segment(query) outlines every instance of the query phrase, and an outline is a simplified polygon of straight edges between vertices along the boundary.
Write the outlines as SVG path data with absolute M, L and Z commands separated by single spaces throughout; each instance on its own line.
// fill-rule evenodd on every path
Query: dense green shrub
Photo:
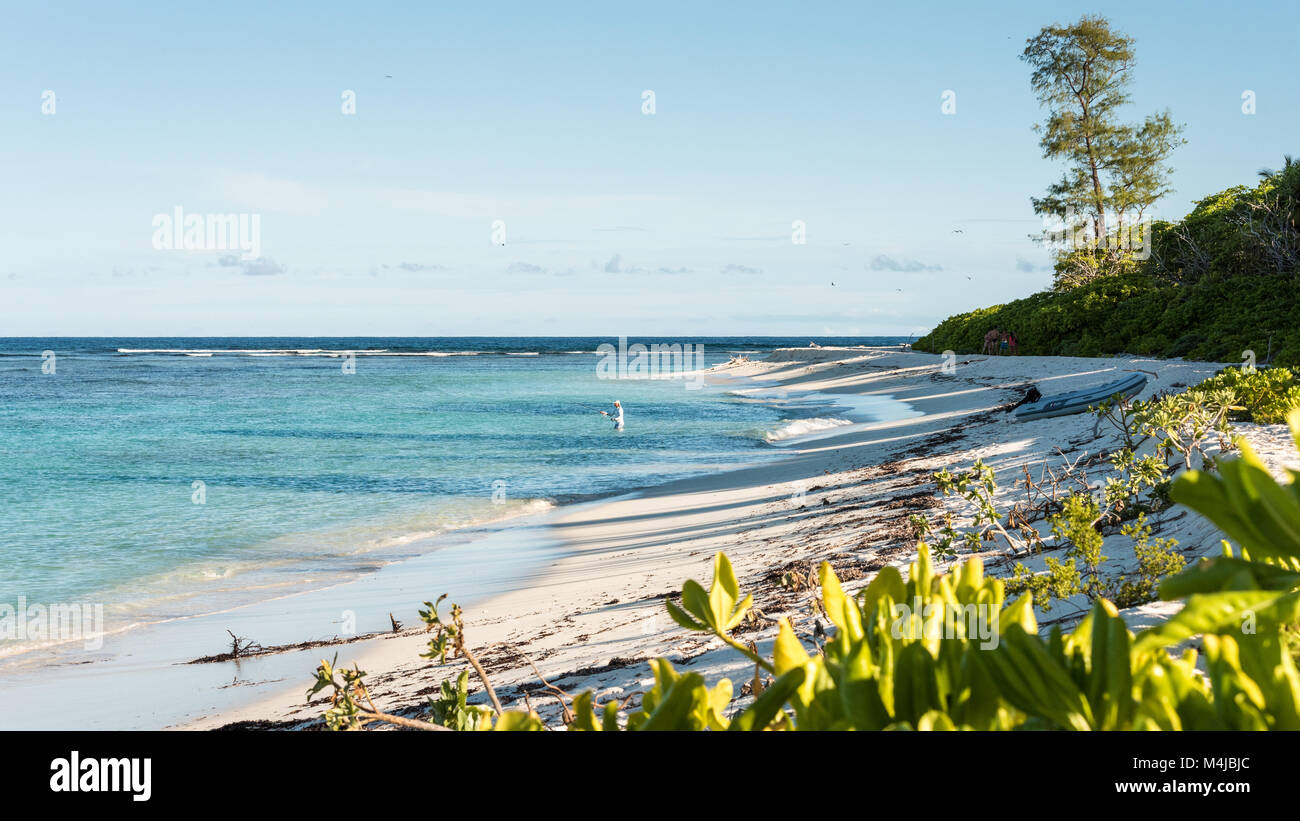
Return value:
M 974 354 L 982 349 L 984 334 L 992 327 L 1011 330 L 1018 336 L 1020 355 L 1104 356 L 1123 353 L 1152 356 L 1178 356 L 1194 360 L 1229 362 L 1240 361 L 1245 350 L 1253 350 L 1262 364 L 1267 357 L 1273 364 L 1300 365 L 1300 281 L 1265 277 L 1207 281 L 1191 287 L 1164 282 L 1145 273 L 1104 278 L 1068 292 L 1043 292 L 1014 302 L 952 316 L 913 344 L 913 349 L 938 353 L 947 350 Z
M 1227 368 L 1195 387 L 1210 390 L 1225 388 L 1232 391 L 1234 408 L 1230 412 L 1230 418 L 1239 421 L 1252 421 L 1264 424 L 1279 424 L 1285 421 L 1290 411 L 1300 407 L 1300 383 L 1294 370 L 1282 367 L 1259 369 L 1232 368 Z
M 949 317 L 912 345 L 917 351 L 973 353 L 981 350 L 985 333 L 992 327 L 1015 332 L 1021 354 L 1095 356 L 1123 353 L 1156 356 L 1175 356 L 1208 361 L 1241 361 L 1245 350 L 1253 350 L 1261 363 L 1300 365 L 1300 233 L 1295 226 L 1300 208 L 1300 163 L 1292 163 L 1254 188 L 1239 186 L 1201 200 L 1190 214 L 1178 223 L 1157 223 L 1153 226 L 1150 258 L 1139 261 L 1107 251 L 1073 251 L 1058 258 L 1056 279 L 1059 289 Z M 1072 277 L 1071 269 L 1088 270 L 1095 263 L 1096 271 Z

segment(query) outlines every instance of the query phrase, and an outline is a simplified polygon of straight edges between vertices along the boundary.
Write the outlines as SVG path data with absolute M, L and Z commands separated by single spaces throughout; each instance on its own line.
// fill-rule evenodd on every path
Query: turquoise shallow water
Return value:
M 744 400 L 718 389 L 687 390 L 681 381 L 599 379 L 595 348 L 607 339 L 185 339 L 0 339 L 0 602 L 103 602 L 110 626 L 192 615 L 342 581 L 427 549 L 428 537 L 457 528 L 766 458 L 780 453 L 764 440 L 792 411 Z M 808 341 L 761 338 L 680 340 L 704 344 L 706 364 Z M 618 398 L 627 408 L 627 429 L 620 433 L 595 412 Z M 894 339 L 818 340 L 822 344 L 884 344 Z M 355 373 L 344 373 L 343 351 L 357 351 Z M 42 372 L 46 350 L 54 352 L 53 373 Z M 27 648 L 9 641 L 0 656 Z

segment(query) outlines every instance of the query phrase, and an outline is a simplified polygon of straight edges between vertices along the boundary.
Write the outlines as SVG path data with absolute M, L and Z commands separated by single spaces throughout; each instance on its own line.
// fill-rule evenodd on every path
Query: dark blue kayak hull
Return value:
M 1046 397 L 1037 402 L 1021 406 L 1015 412 L 1016 421 L 1023 421 L 1067 415 L 1083 412 L 1090 406 L 1095 406 L 1116 394 L 1120 394 L 1127 398 L 1139 393 L 1146 387 L 1147 377 L 1141 373 L 1130 373 L 1121 378 L 1104 384 L 1078 390 L 1073 392 Z

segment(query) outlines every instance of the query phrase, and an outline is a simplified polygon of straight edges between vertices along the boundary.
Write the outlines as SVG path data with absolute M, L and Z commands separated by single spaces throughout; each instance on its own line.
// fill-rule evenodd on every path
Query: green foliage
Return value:
M 1104 278 L 1131 275 L 1141 272 L 1141 266 L 1132 249 L 1098 247 L 1094 244 L 1058 253 L 1054 266 L 1053 290 L 1060 292 L 1069 291 Z
M 821 606 L 836 629 L 821 651 L 810 652 L 783 618 L 767 667 L 777 678 L 746 708 L 729 719 L 725 714 L 733 695 L 729 679 L 709 688 L 699 673 L 679 673 L 664 659 L 653 660 L 654 685 L 621 724 L 617 702 L 610 701 L 598 713 L 590 691 L 575 698 L 571 731 L 710 730 L 1199 729 L 1300 729 L 1300 680 L 1282 637 L 1206 635 L 1209 681 L 1198 675 L 1194 650 L 1174 659 L 1148 631 L 1135 642 L 1113 604 L 1100 598 L 1071 634 L 1054 628 L 1046 639 L 1039 637 L 1029 594 L 1007 603 L 1002 581 L 985 576 L 978 557 L 957 565 L 949 575 L 936 574 L 923 543 L 907 578 L 889 566 L 855 596 L 846 594 L 828 563 L 820 567 Z M 695 629 L 734 643 L 722 615 L 743 616 L 748 596 L 738 605 L 692 597 L 692 603 L 670 611 L 686 617 Z M 357 703 L 346 694 L 325 715 L 331 729 L 356 729 Z M 494 729 L 544 729 L 533 712 L 507 711 L 497 719 Z M 313 693 L 334 681 L 332 666 L 323 661 Z M 713 587 L 739 598 L 729 579 L 715 577 Z M 463 728 L 487 729 L 493 717 L 484 711 L 481 722 Z M 357 685 L 364 674 L 352 670 L 348 682 Z M 730 567 L 720 553 L 714 570 Z
M 1223 556 L 1203 559 L 1180 574 L 1164 581 L 1158 590 L 1163 599 L 1188 599 L 1185 608 L 1175 617 L 1150 633 L 1149 643 L 1178 642 L 1198 633 L 1235 629 L 1279 637 L 1282 628 L 1300 624 L 1300 482 L 1300 472 L 1289 470 L 1291 482 L 1279 485 L 1245 442 L 1240 442 L 1241 458 L 1221 462 L 1217 475 L 1199 471 L 1187 472 L 1174 483 L 1172 498 L 1207 517 L 1241 548 L 1239 558 L 1225 540 Z M 1287 417 L 1293 434 L 1300 446 L 1300 411 L 1294 411 Z
M 364 672 L 357 668 L 337 668 L 337 653 L 332 661 L 322 659 L 315 673 L 315 681 L 307 693 L 308 698 L 329 687 L 331 693 L 331 704 L 323 716 L 328 728 L 332 730 L 352 730 L 361 729 L 365 723 L 361 716 L 362 710 L 357 701 L 364 696 Z
M 1064 500 L 1061 512 L 1050 519 L 1052 534 L 1062 543 L 1068 545 L 1064 560 L 1050 556 L 1045 559 L 1046 573 L 1035 574 L 1019 561 L 1013 569 L 1013 575 L 1006 585 L 1009 593 L 1028 591 L 1045 611 L 1050 611 L 1052 599 L 1064 599 L 1081 593 L 1095 599 L 1104 594 L 1106 587 L 1100 576 L 1100 564 L 1108 558 L 1100 553 L 1104 537 L 1095 529 L 1100 513 L 1097 503 L 1088 494 L 1072 493 Z
M 1045 556 L 1046 571 L 1035 572 L 1019 561 L 1006 585 L 1009 593 L 1029 592 L 1044 610 L 1051 611 L 1053 601 L 1083 594 L 1089 599 L 1112 598 L 1127 606 L 1154 598 L 1155 584 L 1162 575 L 1180 570 L 1184 562 L 1171 538 L 1150 542 L 1150 529 L 1145 526 L 1145 514 L 1168 507 L 1168 489 L 1176 458 L 1185 467 L 1197 453 L 1206 461 L 1202 447 L 1209 435 L 1226 433 L 1227 398 L 1220 387 L 1155 398 L 1146 402 L 1107 401 L 1094 411 L 1114 426 L 1123 444 L 1109 455 L 1110 473 L 1104 477 L 1099 489 L 1070 468 L 1042 483 L 1034 483 L 1025 469 L 1027 503 L 1015 503 L 1005 513 L 998 508 L 996 473 L 979 459 L 970 470 L 954 472 L 946 468 L 933 475 L 940 495 L 963 497 L 974 511 L 969 528 L 957 528 L 951 511 L 945 510 L 941 527 L 918 514 L 910 518 L 918 539 L 936 538 L 938 555 L 955 558 L 960 546 L 977 553 L 985 541 L 1001 537 L 1014 556 L 1065 548 L 1064 557 Z M 1136 520 L 1138 525 L 1121 528 L 1133 541 L 1138 564 L 1137 574 L 1102 575 L 1102 525 Z M 1045 542 L 1034 523 L 1043 518 L 1049 524 L 1053 539 Z M 1062 495 L 1062 480 L 1074 477 L 1075 487 Z M 1036 490 L 1043 501 L 1034 504 Z M 1144 447 L 1154 452 L 1137 454 Z
M 1113 595 L 1116 605 L 1122 608 L 1144 603 L 1155 598 L 1157 586 L 1161 580 L 1182 570 L 1186 564 L 1186 559 L 1176 552 L 1177 541 L 1170 538 L 1158 538 L 1151 542 L 1152 533 L 1143 513 L 1136 521 L 1127 523 L 1121 531 L 1134 540 L 1134 552 L 1138 562 L 1136 577 L 1130 576 L 1123 577 Z
M 933 535 L 936 539 L 936 553 L 946 557 L 955 557 L 959 543 L 972 552 L 979 552 L 982 542 L 1000 536 L 1011 551 L 1020 552 L 1035 549 L 1042 543 L 1038 533 L 1028 522 L 1023 521 L 1003 527 L 1001 515 L 994 500 L 997 484 L 994 470 L 978 458 L 970 470 L 954 473 L 945 468 L 933 475 L 938 490 L 943 497 L 956 496 L 968 500 L 975 512 L 971 528 L 963 532 L 955 529 L 951 514 L 946 514 L 942 528 L 934 528 L 925 516 L 915 515 L 910 519 L 919 540 Z
M 821 652 L 810 652 L 783 618 L 772 652 L 771 666 L 779 678 L 753 704 L 728 721 L 718 706 L 721 698 L 696 677 L 669 675 L 666 662 L 657 662 L 655 698 L 634 724 L 648 730 L 651 717 L 663 715 L 662 729 L 725 729 L 868 730 L 897 729 L 1290 729 L 1300 727 L 1294 699 L 1273 704 L 1282 692 L 1300 693 L 1300 678 L 1279 636 L 1272 641 L 1207 635 L 1208 681 L 1197 673 L 1194 650 L 1173 658 L 1159 642 L 1137 643 L 1112 604 L 1102 598 L 1070 634 L 1055 627 L 1047 638 L 1039 637 L 1029 594 L 1006 603 L 1001 580 L 986 577 L 978 557 L 958 564 L 950 575 L 936 575 L 923 543 L 906 582 L 894 568 L 886 568 L 858 595 L 846 595 L 828 564 L 820 566 L 822 607 L 836 629 Z M 728 641 L 727 630 L 711 627 L 704 629 Z M 582 724 L 595 725 L 595 715 L 589 710 Z M 996 614 L 989 622 L 980 622 L 982 613 Z M 693 622 L 703 627 L 702 611 Z
M 1159 580 L 1186 565 L 1173 539 L 1152 539 L 1145 515 L 1171 505 L 1170 488 L 1175 471 L 1214 465 L 1205 448 L 1217 437 L 1221 454 L 1232 450 L 1228 415 L 1246 410 L 1237 403 L 1245 403 L 1257 413 L 1273 413 L 1289 399 L 1293 376 L 1281 369 L 1253 372 L 1227 369 L 1182 393 L 1158 396 L 1146 401 L 1105 401 L 1093 413 L 1113 427 L 1122 445 L 1109 454 L 1110 472 L 1102 478 L 1099 505 L 1091 485 L 1067 494 L 1062 501 L 1042 507 L 1056 541 L 1044 542 L 1018 507 L 1003 515 L 994 499 L 998 484 L 993 470 L 979 460 L 971 471 L 953 473 L 946 469 L 934 475 L 941 494 L 967 498 L 976 510 L 971 529 L 956 528 L 949 513 L 940 529 L 915 516 L 913 526 L 920 537 L 936 535 L 942 555 L 954 555 L 959 543 L 974 551 L 994 532 L 1004 533 L 1013 553 L 1065 548 L 1064 557 L 1046 556 L 1046 569 L 1037 573 L 1018 561 L 1007 584 L 1009 593 L 1029 592 L 1044 610 L 1051 611 L 1053 601 L 1083 595 L 1092 600 L 1106 597 L 1125 607 L 1152 600 Z M 1136 573 L 1103 576 L 1100 524 L 1122 524 L 1121 532 L 1133 539 Z M 1000 524 L 1003 519 L 1012 530 L 1011 534 Z
M 1218 437 L 1222 453 L 1231 449 L 1227 416 L 1235 400 L 1234 389 L 1212 378 L 1180 394 L 1161 395 L 1146 401 L 1108 399 L 1092 411 L 1115 429 L 1122 445 L 1109 454 L 1110 473 L 1102 478 L 1100 505 L 1092 496 L 1092 488 L 1070 494 L 1050 522 L 1057 541 L 1068 546 L 1065 559 L 1046 557 L 1046 572 L 1036 573 L 1018 562 L 1008 583 L 1009 590 L 1031 592 L 1045 610 L 1050 610 L 1052 600 L 1082 594 L 1091 599 L 1106 597 L 1125 607 L 1152 600 L 1158 580 L 1183 568 L 1185 561 L 1176 551 L 1177 541 L 1169 539 L 1150 540 L 1151 530 L 1146 525 L 1146 514 L 1164 509 L 1170 504 L 1169 491 L 1174 471 L 1212 463 L 1205 449 L 1211 438 Z M 1106 559 L 1100 552 L 1103 538 L 1096 526 L 1127 522 L 1120 531 L 1133 539 L 1137 573 L 1105 578 L 1099 568 Z
M 1190 214 L 1177 223 L 1154 223 L 1149 258 L 1138 260 L 1131 254 L 1085 248 L 1064 254 L 1058 259 L 1056 280 L 1065 290 L 1044 291 L 1016 301 L 951 316 L 913 344 L 916 351 L 978 353 L 986 332 L 993 327 L 1015 331 L 1021 355 L 1104 356 L 1118 354 L 1181 357 L 1205 361 L 1239 362 L 1245 350 L 1253 350 L 1261 363 L 1300 365 L 1300 335 L 1295 318 L 1300 315 L 1300 229 L 1300 163 L 1292 163 L 1252 187 L 1239 186 L 1203 199 Z
M 454 685 L 444 680 L 440 685 L 440 693 L 438 698 L 429 698 L 430 718 L 432 722 L 451 729 L 460 731 L 488 729 L 492 726 L 492 711 L 485 707 L 467 704 L 469 671 L 461 671 Z
M 429 642 L 427 651 L 420 657 L 436 660 L 441 664 L 445 664 L 448 650 L 453 648 L 461 626 L 460 622 L 461 612 L 458 606 L 453 605 L 451 622 L 444 620 L 438 610 L 439 606 L 448 596 L 444 593 L 434 602 L 425 602 L 426 608 L 418 611 L 418 615 L 426 625 L 426 629 L 433 631 L 436 635 Z
M 429 699 L 430 719 L 425 721 L 382 712 L 374 704 L 365 683 L 366 673 L 356 666 L 350 669 L 337 667 L 337 654 L 332 661 L 322 660 L 315 671 L 315 681 L 307 693 L 308 699 L 322 690 L 330 691 L 330 705 L 322 716 L 329 730 L 361 730 L 373 723 L 396 725 L 413 729 L 436 730 L 542 730 L 546 728 L 535 713 L 524 711 L 513 711 L 496 716 L 488 709 L 466 704 L 468 674 L 463 672 L 454 687 L 446 682 L 441 683 L 439 699 Z
M 1133 511 L 1153 510 L 1164 506 L 1165 502 L 1159 493 L 1167 481 L 1168 463 L 1152 453 L 1138 455 L 1133 446 L 1125 445 L 1110 454 L 1109 460 L 1114 472 L 1104 478 L 1103 494 L 1108 510 L 1114 511 L 1117 517 L 1123 518 Z
M 1017 562 L 1013 569 L 1013 574 L 1006 585 L 1009 594 L 1028 592 L 1044 611 L 1052 611 L 1052 600 L 1065 599 L 1083 592 L 1084 579 L 1078 567 L 1076 559 L 1072 557 L 1064 560 L 1051 556 L 1045 557 L 1046 572 L 1036 573 L 1032 571 L 1021 562 Z
M 1128 214 L 1140 215 L 1168 191 L 1165 159 L 1183 140 L 1168 111 L 1149 116 L 1141 125 L 1120 124 L 1117 117 L 1130 99 L 1127 89 L 1135 58 L 1133 39 L 1113 30 L 1105 17 L 1087 15 L 1071 25 L 1048 25 L 1027 42 L 1021 58 L 1034 69 L 1030 84 L 1049 116 L 1037 127 L 1044 156 L 1067 164 L 1061 180 L 1049 187 L 1046 196 L 1032 200 L 1037 214 L 1066 215 L 1067 223 L 1075 221 L 1068 215 L 1077 212 L 1091 223 L 1093 237 L 1102 238 Z
M 642 697 L 641 710 L 628 715 L 627 730 L 682 730 L 725 729 L 728 724 L 722 713 L 732 699 L 732 686 L 729 680 L 723 679 L 712 689 L 708 689 L 699 673 L 678 674 L 666 660 L 656 659 L 651 664 L 656 684 Z
M 855 595 L 847 594 L 828 563 L 819 566 L 820 607 L 834 628 L 822 647 L 805 645 L 783 617 L 769 660 L 729 635 L 752 607 L 724 554 L 716 555 L 710 590 L 690 580 L 683 587 L 681 604 L 668 602 L 669 614 L 683 628 L 716 636 L 774 675 L 774 680 L 748 707 L 728 717 L 734 688 L 726 678 L 710 688 L 699 673 L 679 673 L 664 659 L 653 660 L 654 685 L 626 717 L 612 700 L 599 710 L 590 691 L 573 699 L 572 730 L 944 730 L 967 729 L 1166 730 L 1300 730 L 1300 673 L 1292 656 L 1300 606 L 1300 473 L 1290 470 L 1290 482 L 1279 485 L 1244 443 L 1241 458 L 1222 461 L 1218 474 L 1190 470 L 1175 481 L 1172 497 L 1209 518 L 1242 547 L 1238 558 L 1226 543 L 1223 557 L 1204 560 L 1159 584 L 1164 599 L 1186 599 L 1183 609 L 1168 622 L 1133 636 L 1113 603 L 1102 597 L 1069 634 L 1056 625 L 1046 637 L 1040 636 L 1030 592 L 1008 601 L 1004 581 L 986 576 L 978 556 L 956 564 L 948 574 L 938 574 L 922 541 L 907 578 L 890 565 Z M 329 687 L 334 693 L 324 718 L 331 729 L 357 729 L 372 719 L 421 726 L 419 722 L 377 712 L 364 687 L 363 672 L 322 661 L 309 696 Z M 1075 543 L 1085 583 L 1101 557 L 1094 529 L 1097 502 L 1081 494 L 1065 502 L 1054 528 Z M 1150 530 L 1141 516 L 1124 529 L 1139 544 L 1140 586 L 1147 586 L 1172 566 L 1169 540 L 1150 541 Z M 444 686 L 435 720 L 445 722 L 463 708 L 464 676 L 454 688 Z M 494 729 L 545 729 L 534 712 L 506 711 L 495 718 Z M 1174 657 L 1168 649 L 1199 634 L 1205 650 L 1205 674 L 1199 672 L 1194 648 Z M 1300 447 L 1300 410 L 1287 417 Z M 460 726 L 485 728 L 494 718 L 484 710 L 481 719 Z M 465 653 L 462 624 L 456 616 L 456 649 Z M 426 621 L 444 625 L 430 604 Z
M 1211 461 L 1206 449 L 1215 439 L 1223 452 L 1231 449 L 1229 417 L 1238 400 L 1233 389 L 1211 378 L 1181 393 L 1160 395 L 1147 400 L 1106 400 L 1093 409 L 1093 413 L 1119 433 L 1121 445 L 1109 458 L 1116 474 L 1106 478 L 1106 502 L 1116 518 L 1129 519 L 1141 512 L 1152 512 L 1164 506 L 1163 493 L 1174 467 L 1191 468 L 1206 465 Z M 1150 452 L 1140 453 L 1148 445 Z
M 574 699 L 573 720 L 569 725 L 570 731 L 600 731 L 713 730 L 727 729 L 729 723 L 722 713 L 732 700 L 732 684 L 724 678 L 711 690 L 698 673 L 679 674 L 665 659 L 655 659 L 650 662 L 656 683 L 642 697 L 640 709 L 628 715 L 624 726 L 620 728 L 618 702 L 608 701 L 598 717 L 593 694 L 588 690 Z
M 1225 369 L 1196 387 L 1207 390 L 1226 390 L 1231 392 L 1233 406 L 1228 417 L 1237 421 L 1250 421 L 1266 424 L 1279 424 L 1284 422 L 1290 411 L 1300 407 L 1300 383 L 1294 370 L 1282 367 L 1256 369 L 1232 367 Z
M 1102 554 L 1103 536 L 1096 528 L 1103 515 L 1098 503 L 1087 494 L 1075 493 L 1066 498 L 1062 511 L 1051 519 L 1052 532 L 1061 543 L 1067 545 L 1064 559 L 1051 556 L 1045 558 L 1046 572 L 1035 573 L 1019 561 L 1014 567 L 1012 576 L 1007 582 L 1007 593 L 1029 592 L 1044 611 L 1051 611 L 1053 600 L 1083 595 L 1094 601 L 1104 598 L 1111 599 L 1120 607 L 1131 606 L 1155 599 L 1156 587 L 1161 579 L 1182 569 L 1186 562 L 1176 551 L 1177 540 L 1162 538 L 1151 541 L 1151 528 L 1146 525 L 1145 513 L 1121 528 L 1121 532 L 1132 539 L 1138 564 L 1135 573 L 1122 573 L 1111 576 L 1102 575 L 1102 564 L 1109 558 Z
M 1082 577 L 1079 591 L 1091 597 L 1096 597 L 1104 594 L 1105 586 L 1100 577 L 1100 566 L 1108 557 L 1102 555 L 1103 537 L 1096 527 L 1101 512 L 1097 502 L 1086 494 L 1072 494 L 1066 499 L 1062 513 L 1052 519 L 1052 534 L 1071 545 L 1066 555 L 1081 564 L 1080 571 Z
M 738 599 L 738 583 L 731 565 L 724 553 L 715 555 L 713 583 L 707 593 L 694 580 L 688 580 L 682 590 L 683 608 L 668 601 L 669 615 L 680 625 L 692 630 L 719 630 L 725 632 L 739 624 L 752 602 L 752 596 L 748 596 L 742 601 Z

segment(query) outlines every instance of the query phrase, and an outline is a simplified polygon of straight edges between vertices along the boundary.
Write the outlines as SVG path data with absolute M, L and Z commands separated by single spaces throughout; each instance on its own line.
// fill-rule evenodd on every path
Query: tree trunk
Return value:
M 1106 221 L 1104 203 L 1104 197 L 1099 177 L 1098 162 L 1092 139 L 1092 135 L 1085 130 L 1085 144 L 1094 191 L 1094 204 L 1095 210 L 1094 221 L 1095 238 L 1099 246 L 1104 243 L 1106 234 Z M 1088 121 L 1088 107 L 1086 103 L 1081 103 L 1084 124 L 1086 130 Z
M 1099 176 L 1099 164 L 1090 130 L 1089 98 L 1083 95 L 1088 88 L 1092 70 L 1092 57 L 1085 64 L 1082 80 L 1076 94 L 1082 114 L 1082 125 L 1084 132 L 1085 145 L 1094 192 L 1094 222 L 1095 240 L 1099 246 L 1105 241 L 1106 226 L 1104 196 Z

